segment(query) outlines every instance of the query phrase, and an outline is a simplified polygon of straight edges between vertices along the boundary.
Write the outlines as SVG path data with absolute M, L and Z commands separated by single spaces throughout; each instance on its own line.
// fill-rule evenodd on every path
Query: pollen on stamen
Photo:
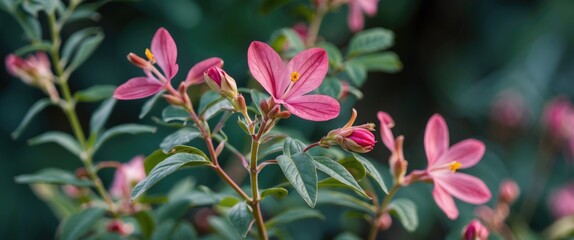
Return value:
M 299 79 L 300 78 L 300 74 L 296 71 L 293 71 L 290 76 L 290 79 L 292 83 L 296 83 Z
M 147 48 L 146 47 L 145 54 L 148 59 L 151 64 L 155 63 L 155 58 L 151 51 Z
M 449 165 L 449 168 L 453 173 L 457 171 L 462 165 L 460 162 L 454 161 Z

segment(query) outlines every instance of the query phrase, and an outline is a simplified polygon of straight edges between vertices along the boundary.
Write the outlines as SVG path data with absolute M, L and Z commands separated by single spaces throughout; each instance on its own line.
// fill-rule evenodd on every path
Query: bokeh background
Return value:
M 539 199 L 531 210 L 533 214 L 523 223 L 534 231 L 542 231 L 555 220 L 548 209 L 548 195 L 556 188 L 574 179 L 572 160 L 560 152 L 551 156 L 540 155 L 540 146 L 544 134 L 541 117 L 545 103 L 559 94 L 573 101 L 574 95 L 574 2 L 570 0 L 473 0 L 453 1 L 429 0 L 380 0 L 378 16 L 367 19 L 366 28 L 380 26 L 395 31 L 396 43 L 392 50 L 400 56 L 405 69 L 395 74 L 371 73 L 362 89 L 365 97 L 359 100 L 348 99 L 343 117 L 325 124 L 310 124 L 294 119 L 286 122 L 285 126 L 299 128 L 309 139 L 317 139 L 326 131 L 341 125 L 348 117 L 348 110 L 354 103 L 359 113 L 358 122 L 376 122 L 376 112 L 382 110 L 390 113 L 396 121 L 395 134 L 406 135 L 405 150 L 410 169 L 426 167 L 422 137 L 426 122 L 433 113 L 442 113 L 450 127 L 451 143 L 470 137 L 478 138 L 487 144 L 487 152 L 481 163 L 467 172 L 482 178 L 497 198 L 498 183 L 505 178 L 514 178 L 524 192 L 512 209 L 511 222 L 521 218 L 521 208 L 525 193 L 535 184 L 541 184 Z M 118 85 L 141 73 L 124 58 L 129 51 L 142 54 L 158 26 L 166 27 L 177 42 L 181 79 L 193 64 L 208 57 L 217 56 L 225 59 L 225 69 L 243 86 L 249 85 L 246 55 L 248 44 L 254 40 L 267 41 L 274 30 L 291 26 L 303 20 L 295 12 L 296 4 L 289 4 L 267 13 L 261 12 L 259 0 L 215 0 L 209 1 L 166 0 L 158 1 L 111 2 L 100 9 L 97 22 L 81 22 L 64 29 L 65 36 L 78 26 L 95 25 L 102 27 L 106 37 L 99 49 L 70 79 L 72 91 L 98 84 Z M 45 239 L 54 237 L 58 222 L 45 203 L 38 199 L 28 186 L 15 184 L 13 176 L 33 172 L 48 166 L 74 170 L 81 165 L 76 158 L 54 144 L 28 147 L 25 140 L 48 130 L 70 131 L 65 117 L 57 108 L 49 108 L 37 116 L 21 138 L 14 140 L 9 137 L 28 109 L 42 94 L 39 90 L 28 87 L 2 70 L 0 74 L 0 223 L 0 239 Z M 380 236 L 393 239 L 411 239 L 457 237 L 461 229 L 473 216 L 473 206 L 457 201 L 462 214 L 456 222 L 448 220 L 431 199 L 431 185 L 418 184 L 398 194 L 416 201 L 421 224 L 415 233 L 408 233 L 396 222 L 391 229 Z M 115 160 L 124 162 L 139 154 L 150 154 L 169 131 L 160 126 L 156 135 L 126 136 L 114 139 L 96 155 L 96 160 Z M 295 239 L 332 238 L 344 227 L 361 229 L 361 224 L 341 223 L 337 207 L 318 207 L 327 215 L 327 221 L 309 220 L 293 225 Z M 326 17 L 320 35 L 341 47 L 346 46 L 352 35 L 346 24 L 347 9 L 345 7 Z M 16 21 L 4 12 L 0 12 L 0 56 L 4 57 L 24 44 L 23 34 Z M 149 118 L 138 120 L 138 114 L 143 101 L 121 101 L 107 125 L 135 122 L 154 124 Z M 523 98 L 523 104 L 513 105 L 502 112 L 493 110 L 493 103 L 510 92 Z M 217 188 L 216 175 L 203 171 L 184 171 L 171 180 L 193 174 L 199 183 Z M 520 124 L 509 127 L 497 120 L 504 111 L 520 111 Z M 381 143 L 368 156 L 385 165 L 389 154 Z M 82 104 L 78 106 L 81 122 L 86 125 L 96 105 Z M 102 171 L 102 176 L 108 184 L 113 172 Z M 156 108 L 152 115 L 159 115 L 162 108 Z M 313 234 L 303 229 L 313 225 Z M 548 168 L 547 174 L 539 171 Z

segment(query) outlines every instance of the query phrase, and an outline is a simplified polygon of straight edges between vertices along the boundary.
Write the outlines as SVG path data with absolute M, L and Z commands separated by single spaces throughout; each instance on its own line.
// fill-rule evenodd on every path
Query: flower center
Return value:
M 458 169 L 463 165 L 460 162 L 454 161 L 453 162 L 449 164 L 449 168 L 453 173 L 457 171 L 457 169 Z
M 145 53 L 146 57 L 147 57 L 149 62 L 153 64 L 154 64 L 156 60 L 154 56 L 151 51 L 147 48 L 146 47 Z
M 293 71 L 290 76 L 290 79 L 292 83 L 296 83 L 299 79 L 300 78 L 300 74 L 296 71 Z

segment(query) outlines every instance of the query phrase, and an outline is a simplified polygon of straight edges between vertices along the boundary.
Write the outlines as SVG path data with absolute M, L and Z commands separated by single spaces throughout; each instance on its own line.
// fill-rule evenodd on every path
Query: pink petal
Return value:
M 213 67 L 217 67 L 221 68 L 223 65 L 223 60 L 219 58 L 213 57 L 214 58 L 209 58 L 202 61 L 194 65 L 189 71 L 186 79 L 185 82 L 188 85 L 195 85 L 200 84 L 204 82 L 204 74 L 208 69 Z
M 424 139 L 424 143 L 426 155 L 429 163 L 429 166 L 434 164 L 434 163 L 443 153 L 447 151 L 449 142 L 449 137 L 448 128 L 444 119 L 438 114 L 434 114 L 429 120 L 426 127 Z
M 378 118 L 380 122 L 381 136 L 382 140 L 384 144 L 391 152 L 395 152 L 395 142 L 393 134 L 392 135 L 391 127 L 394 123 L 394 122 L 392 118 L 388 113 L 381 111 L 379 111 L 377 115 Z
M 376 14 L 378 6 L 378 0 L 355 0 L 361 8 L 367 15 L 372 16 Z
M 461 173 L 456 173 L 446 172 L 443 174 L 441 174 L 434 177 L 435 184 L 439 184 L 447 192 L 453 196 L 463 201 L 473 204 L 482 204 L 486 202 L 491 198 L 491 194 L 488 188 L 481 179 L 475 177 L 470 175 Z
M 137 77 L 129 80 L 125 83 L 119 86 L 114 92 L 114 98 L 121 100 L 128 100 L 144 98 L 152 95 L 162 90 L 164 84 L 158 80 L 153 78 L 143 77 Z
M 473 166 L 479 162 L 483 156 L 485 151 L 485 146 L 482 142 L 475 139 L 466 139 L 452 146 L 443 154 L 438 158 L 434 165 L 437 166 L 450 163 L 454 161 L 460 162 L 462 164 L 461 168 L 468 168 Z
M 114 176 L 114 177 L 110 190 L 111 195 L 115 197 L 119 198 L 126 195 L 126 192 L 129 191 L 126 179 L 126 177 L 123 170 L 124 166 L 122 165 L 120 168 L 116 169 Z
M 304 119 L 314 121 L 324 121 L 332 119 L 338 116 L 340 111 L 340 106 L 338 101 L 331 97 L 323 95 L 306 95 L 290 98 L 289 101 L 284 103 L 284 105 L 290 113 L 294 114 Z
M 157 63 L 163 71 L 169 81 L 177 74 L 178 70 L 177 59 L 177 48 L 175 43 L 173 39 L 169 33 L 165 28 L 159 28 L 155 34 L 152 40 L 151 47 L 151 51 L 157 61 Z
M 433 191 L 433 197 L 435 201 L 441 210 L 446 214 L 449 219 L 455 219 L 457 218 L 459 213 L 455 203 L 454 200 L 451 195 L 444 190 L 439 184 L 435 182 L 435 185 Z
M 266 91 L 276 98 L 281 98 L 283 93 L 290 83 L 288 77 L 285 73 L 285 67 L 279 55 L 268 45 L 262 42 L 255 41 L 249 46 L 248 53 L 248 63 L 250 71 L 254 78 L 263 86 Z
M 290 60 L 287 66 L 287 76 L 294 72 L 299 72 L 299 77 L 298 81 L 294 83 L 290 91 L 285 97 L 285 99 L 305 94 L 314 90 L 320 86 L 329 68 L 329 63 L 326 51 L 320 48 L 312 48 L 301 52 L 295 56 L 292 60 Z
M 348 23 L 349 27 L 353 32 L 357 32 L 363 29 L 364 25 L 364 21 L 362 13 L 361 7 L 356 1 L 352 0 L 348 2 L 350 3 L 349 4 Z

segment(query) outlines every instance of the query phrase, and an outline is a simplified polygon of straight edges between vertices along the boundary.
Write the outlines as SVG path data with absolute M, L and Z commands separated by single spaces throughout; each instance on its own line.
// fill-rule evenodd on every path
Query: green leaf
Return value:
M 14 52 L 14 54 L 22 56 L 27 54 L 30 53 L 39 51 L 43 52 L 47 52 L 50 50 L 51 50 L 52 45 L 50 42 L 44 41 L 40 41 L 42 42 L 36 42 L 29 45 L 27 45 L 18 49 Z
M 242 237 L 245 238 L 250 229 L 253 218 L 251 211 L 248 205 L 244 202 L 240 202 L 230 209 L 229 214 L 229 219 L 232 224 Z
M 352 175 L 356 180 L 362 180 L 366 175 L 366 169 L 364 165 L 359 161 L 353 157 L 347 157 L 343 159 L 338 162 L 345 167 Z
M 191 128 L 182 128 L 177 131 L 169 135 L 165 138 L 164 139 L 160 145 L 160 146 L 166 154 L 169 150 L 170 151 L 173 147 L 187 143 L 200 136 L 201 134 L 197 129 Z
M 355 180 L 351 174 L 346 170 L 344 166 L 333 160 L 329 158 L 321 156 L 313 157 L 314 163 L 317 169 L 323 172 L 344 184 L 349 186 L 356 191 L 360 193 L 366 197 L 368 196 Z
M 162 222 L 166 221 L 170 219 L 177 220 L 183 217 L 192 204 L 192 200 L 185 198 L 180 198 L 162 205 L 155 210 L 155 215 L 157 222 Z
M 185 153 L 177 153 L 167 158 L 158 164 L 150 171 L 148 176 L 134 187 L 131 196 L 133 200 L 137 198 L 159 181 L 168 175 L 174 172 L 178 169 L 182 167 L 191 166 L 195 166 L 210 165 L 211 163 L 203 156 L 197 154 Z
M 362 65 L 367 71 L 379 71 L 389 73 L 394 73 L 402 70 L 402 64 L 397 54 L 390 52 L 383 52 L 379 53 L 357 57 L 350 60 L 347 63 Z
M 327 76 L 317 90 L 318 93 L 323 95 L 327 95 L 332 97 L 336 99 L 340 99 L 343 89 L 343 88 L 342 84 L 340 80 L 334 77 L 331 77 Z
M 168 123 L 173 121 L 177 121 L 186 122 L 189 118 L 189 114 L 186 110 L 181 107 L 179 107 L 170 105 L 163 109 L 162 114 L 162 118 L 165 123 Z
M 384 192 L 388 194 L 388 190 L 386 185 L 380 173 L 370 161 L 357 154 L 353 154 L 353 156 L 364 165 L 367 171 L 367 174 L 373 178 L 381 188 Z
M 155 222 L 151 214 L 147 211 L 140 211 L 136 213 L 133 216 L 136 220 L 137 221 L 142 233 L 146 239 L 149 239 L 154 231 L 155 227 Z
M 22 9 L 18 7 L 14 9 L 14 15 L 16 19 L 20 25 L 23 29 L 27 39 L 28 40 L 32 42 L 36 42 L 41 40 L 42 34 L 42 29 L 38 19 L 35 17 L 27 13 Z
M 91 135 L 97 134 L 103 127 L 108 118 L 111 113 L 116 102 L 117 101 L 113 98 L 109 98 L 103 102 L 102 103 L 95 111 L 91 118 L 90 123 L 90 129 Z
M 102 219 L 105 213 L 105 209 L 99 208 L 90 208 L 81 212 L 70 217 L 64 221 L 61 230 L 61 235 L 60 239 L 65 240 L 73 240 L 80 239 L 84 238 L 87 233 L 95 226 L 98 221 Z
M 34 103 L 30 108 L 19 125 L 16 129 L 12 134 L 12 138 L 16 139 L 17 138 L 18 138 L 23 131 L 28 125 L 35 115 L 37 114 L 45 108 L 50 105 L 52 105 L 52 103 L 50 99 L 41 99 Z
M 194 147 L 188 146 L 176 146 L 167 153 L 164 153 L 161 149 L 155 151 L 147 157 L 146 158 L 144 162 L 144 168 L 147 176 L 148 174 L 149 176 L 150 171 L 158 164 L 163 161 L 167 158 L 177 153 L 190 153 L 197 154 L 204 157 L 205 159 L 209 159 L 205 153 L 198 149 Z
M 375 213 L 375 208 L 369 204 L 356 198 L 349 195 L 338 192 L 332 191 L 321 191 L 321 194 L 319 195 L 317 203 L 320 204 L 331 204 L 345 207 L 353 209 L 374 215 Z
M 82 41 L 88 37 L 98 35 L 96 34 L 101 34 L 101 29 L 97 27 L 89 27 L 75 32 L 67 39 L 63 45 L 61 56 L 63 62 L 67 63 L 75 56 L 73 56 L 78 50 Z
M 262 111 L 260 107 L 260 103 L 263 101 L 265 101 L 270 98 L 270 96 L 257 90 L 253 89 L 252 89 L 250 94 L 253 102 L 253 104 L 261 115 Z
M 168 219 L 170 220 L 162 221 L 156 229 L 151 237 L 152 240 L 163 240 L 167 239 L 174 240 L 193 240 L 198 239 L 196 230 L 193 227 L 188 221 L 181 221 L 177 222 L 172 219 Z
M 316 170 L 311 157 L 305 153 L 298 153 L 291 156 L 283 155 L 277 157 L 278 164 L 289 181 L 309 206 L 314 207 L 317 199 L 318 186 L 317 183 L 318 182 Z
M 90 88 L 79 91 L 74 94 L 74 98 L 78 101 L 83 102 L 95 102 L 100 101 L 104 99 L 111 98 L 116 87 L 117 86 L 111 85 L 98 85 L 90 87 Z
M 36 145 L 51 142 L 56 143 L 60 145 L 70 152 L 82 159 L 82 149 L 80 145 L 73 137 L 66 133 L 60 132 L 47 132 L 33 138 L 28 141 L 30 145 Z
M 69 44 L 75 44 L 75 46 L 69 46 L 75 54 L 72 58 L 62 58 L 66 60 L 70 60 L 68 68 L 68 71 L 73 71 L 87 60 L 88 58 L 96 49 L 103 40 L 104 36 L 102 32 L 98 30 L 91 30 L 95 32 L 87 35 L 80 39 L 79 39 L 77 43 L 74 42 Z M 84 29 L 87 31 L 81 34 L 86 34 L 91 29 Z M 64 46 L 63 56 L 66 57 L 65 48 Z
M 230 208 L 236 205 L 241 202 L 241 199 L 238 198 L 233 196 L 226 196 L 228 197 L 223 197 L 218 204 L 218 206 L 220 206 Z
M 318 47 L 320 47 L 324 49 L 327 53 L 329 60 L 329 62 L 333 68 L 337 68 L 343 64 L 343 58 L 341 53 L 339 49 L 334 44 L 327 42 L 322 42 L 318 44 Z
M 345 232 L 338 235 L 333 239 L 335 240 L 361 240 L 361 238 L 350 232 Z
M 345 65 L 341 78 L 348 79 L 354 85 L 359 87 L 363 85 L 367 78 L 367 72 L 365 67 L 361 64 L 356 63 L 352 62 L 347 62 Z
M 290 209 L 272 218 L 265 223 L 266 228 L 269 229 L 275 226 L 282 226 L 286 224 L 297 220 L 309 218 L 318 218 L 324 221 L 324 217 L 319 211 L 312 209 L 305 209 L 299 208 L 301 209 Z
M 349 46 L 348 56 L 354 56 L 367 53 L 371 53 L 386 49 L 390 47 L 394 44 L 394 33 L 389 30 L 381 28 L 373 28 L 357 33 L 351 40 Z
M 156 94 L 151 98 L 146 101 L 142 107 L 141 111 L 139 115 L 139 118 L 142 119 L 151 111 L 153 107 L 156 103 L 159 98 L 163 95 L 164 91 L 162 90 Z
M 96 141 L 92 149 L 95 152 L 100 148 L 103 143 L 116 136 L 123 134 L 131 134 L 133 135 L 143 133 L 155 133 L 156 129 L 155 127 L 145 125 L 137 124 L 122 124 L 124 125 L 119 125 L 111 128 L 102 133 L 100 137 Z
M 289 3 L 289 0 L 263 0 L 261 4 L 258 9 L 259 12 L 263 14 L 268 14 L 272 11 L 281 7 Z
M 272 196 L 276 198 L 277 199 L 281 199 L 285 198 L 288 194 L 288 190 L 284 188 L 278 187 L 274 187 L 276 188 L 269 188 L 261 191 L 261 197 L 262 199 L 268 196 Z
M 15 182 L 23 184 L 44 183 L 60 185 L 71 185 L 83 187 L 88 187 L 94 185 L 91 181 L 83 179 L 76 178 L 75 174 L 69 172 L 64 170 L 58 169 L 50 168 L 41 170 L 34 174 L 30 174 L 20 175 L 15 177 Z
M 283 150 L 284 142 L 286 137 L 282 134 L 277 134 L 273 136 L 264 136 L 264 138 L 259 147 L 258 158 L 259 159 L 264 159 L 264 157 L 268 156 L 268 155 L 280 152 Z
M 305 50 L 305 45 L 303 41 L 300 37 L 293 29 L 289 28 L 284 28 L 280 30 L 280 34 L 285 37 L 289 47 L 290 50 L 291 48 L 292 54 L 293 56 L 302 51 Z
M 241 239 L 243 239 L 242 238 L 232 225 L 227 219 L 220 217 L 214 216 L 212 216 L 208 218 L 209 225 L 219 234 L 221 238 L 218 239 L 234 240 Z
M 404 228 L 408 231 L 411 232 L 415 231 L 418 226 L 418 219 L 417 210 L 416 204 L 411 201 L 412 200 L 401 198 L 403 199 L 396 199 L 391 202 L 388 207 L 390 209 L 390 213 L 396 215 L 399 219 Z
M 283 154 L 287 156 L 289 156 L 293 155 L 297 153 L 300 153 L 305 149 L 306 145 L 300 141 L 296 139 L 293 139 L 289 137 L 287 137 L 284 142 L 283 149 Z

